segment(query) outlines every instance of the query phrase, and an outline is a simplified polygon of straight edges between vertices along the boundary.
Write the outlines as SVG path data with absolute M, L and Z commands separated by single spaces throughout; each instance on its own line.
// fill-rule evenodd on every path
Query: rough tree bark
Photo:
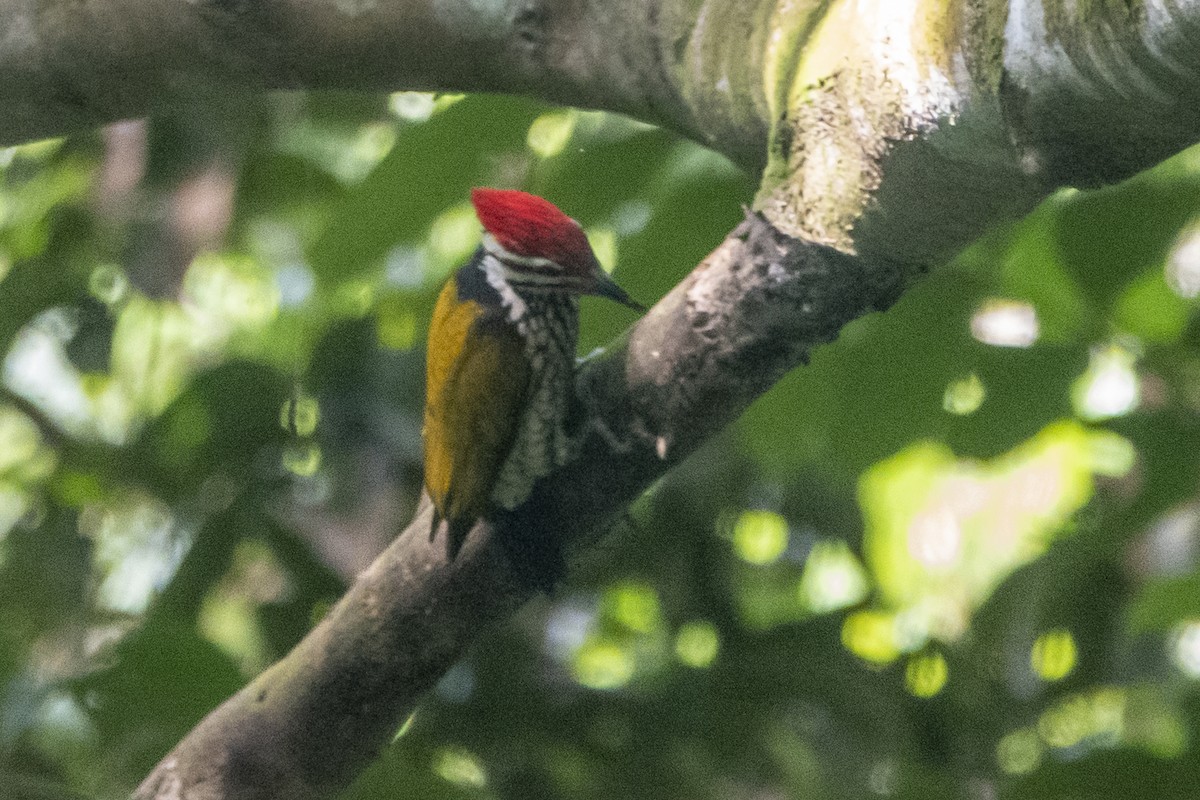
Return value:
M 1061 185 L 1090 186 L 1123 178 L 1200 139 L 1200 0 L 626 0 L 501 0 L 466 3 L 443 0 L 265 0 L 261 2 L 132 0 L 102 4 L 16 0 L 0 8 L 0 142 L 60 133 L 178 102 L 191 86 L 235 82 L 251 88 L 449 89 L 518 92 L 576 105 L 621 111 L 683 132 L 763 175 L 754 213 L 690 276 L 605 354 L 582 368 L 577 386 L 591 433 L 584 456 L 548 480 L 508 524 L 528 540 L 583 538 L 743 408 L 850 318 L 888 304 L 909 277 L 941 261 L 997 222 L 1016 217 Z M 511 613 L 529 594 L 490 524 L 479 524 L 456 562 L 446 562 L 443 541 L 427 542 L 428 516 L 421 515 L 298 648 L 209 716 L 164 759 L 136 794 L 143 799 L 321 798 L 334 794 L 376 753 L 405 714 L 482 629 Z

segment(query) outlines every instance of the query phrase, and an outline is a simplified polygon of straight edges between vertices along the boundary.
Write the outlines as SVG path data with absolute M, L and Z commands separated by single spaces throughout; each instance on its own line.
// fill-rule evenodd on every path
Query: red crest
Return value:
M 522 191 L 485 188 L 474 188 L 470 194 L 477 216 L 485 229 L 501 247 L 516 255 L 545 258 L 571 271 L 583 273 L 590 272 L 595 257 L 580 225 L 547 200 Z

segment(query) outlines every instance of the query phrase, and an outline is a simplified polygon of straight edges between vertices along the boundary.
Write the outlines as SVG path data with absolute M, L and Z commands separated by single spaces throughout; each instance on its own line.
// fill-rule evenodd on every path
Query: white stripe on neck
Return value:
M 527 305 L 515 290 L 508 279 L 509 271 L 501 260 L 489 248 L 484 256 L 482 266 L 487 282 L 499 293 L 503 306 L 507 309 L 509 320 L 515 323 L 520 321 L 527 313 Z

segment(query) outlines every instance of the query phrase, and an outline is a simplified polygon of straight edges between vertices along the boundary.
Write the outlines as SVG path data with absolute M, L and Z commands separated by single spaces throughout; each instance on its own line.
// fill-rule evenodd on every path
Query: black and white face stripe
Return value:
M 511 252 L 498 243 L 491 234 L 485 232 L 482 242 L 485 251 L 498 263 L 501 275 L 506 283 L 519 289 L 584 292 L 590 287 L 589 278 L 568 273 L 562 266 L 551 260 L 543 257 L 522 255 Z
M 560 265 L 549 259 L 542 257 L 521 255 L 508 250 L 501 245 L 491 233 L 484 232 L 482 239 L 482 244 L 485 249 L 503 262 L 519 268 L 545 274 L 555 274 L 560 273 L 564 270 Z
M 522 335 L 529 336 L 532 330 L 542 324 L 538 320 L 539 315 L 545 315 L 548 307 L 560 305 L 572 311 L 577 308 L 574 296 L 569 292 L 563 291 L 561 285 L 538 287 L 528 281 L 521 283 L 521 279 L 528 279 L 528 275 L 513 271 L 494 255 L 484 249 L 477 263 L 487 283 L 496 293 L 509 321 L 516 324 Z

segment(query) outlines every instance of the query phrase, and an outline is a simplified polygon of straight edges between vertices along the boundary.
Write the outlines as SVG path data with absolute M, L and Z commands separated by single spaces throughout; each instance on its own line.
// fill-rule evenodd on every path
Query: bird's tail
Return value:
M 447 528 L 447 549 L 450 559 L 454 560 L 460 551 L 474 523 L 474 519 L 465 519 L 453 520 L 442 516 L 435 506 L 432 513 L 429 534 L 429 538 L 431 542 L 436 539 L 440 525 L 445 521 Z

